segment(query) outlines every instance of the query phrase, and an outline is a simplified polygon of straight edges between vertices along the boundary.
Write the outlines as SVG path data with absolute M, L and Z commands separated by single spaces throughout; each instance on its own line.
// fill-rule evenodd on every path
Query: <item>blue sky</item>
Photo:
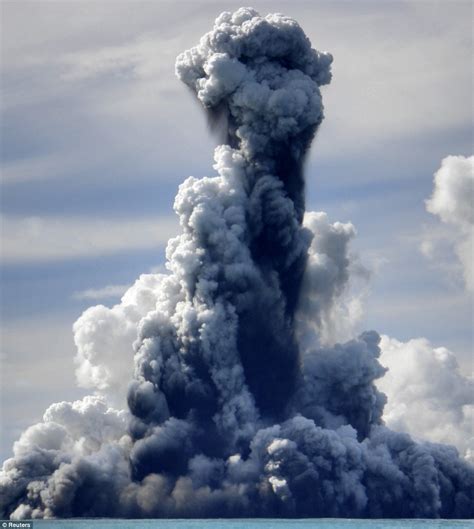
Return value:
M 73 399 L 86 393 L 74 384 L 72 324 L 86 307 L 96 303 L 114 304 L 120 296 L 104 296 L 90 291 L 133 283 L 139 274 L 163 265 L 165 241 L 177 231 L 172 206 L 177 187 L 187 176 L 212 174 L 212 155 L 216 141 L 209 133 L 204 115 L 185 87 L 174 76 L 175 55 L 194 44 L 221 11 L 240 7 L 236 2 L 2 2 L 2 278 L 1 316 L 2 320 L 2 459 L 9 455 L 12 442 L 24 427 L 40 418 L 46 406 L 54 400 Z M 433 174 L 447 154 L 472 154 L 471 2 L 288 2 L 252 2 L 261 13 L 280 11 L 298 20 L 316 48 L 334 53 L 333 83 L 323 89 L 326 117 L 310 152 L 306 167 L 308 209 L 327 211 L 331 220 L 352 221 L 359 232 L 352 248 L 372 272 L 363 325 L 403 340 L 422 336 L 455 352 L 464 373 L 470 370 L 472 343 L 472 297 L 466 292 L 448 251 L 438 262 L 429 261 L 419 250 L 423 236 L 443 230 L 438 220 L 426 212 L 424 200 L 432 194 Z

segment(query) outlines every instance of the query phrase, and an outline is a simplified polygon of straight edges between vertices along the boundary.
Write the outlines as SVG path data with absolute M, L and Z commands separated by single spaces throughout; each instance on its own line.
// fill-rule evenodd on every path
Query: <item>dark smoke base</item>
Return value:
M 22 517 L 239 517 L 468 518 L 474 516 L 474 471 L 451 446 L 414 442 L 409 436 L 385 429 L 381 420 L 385 398 L 373 384 L 384 372 L 377 359 L 380 353 L 378 333 L 368 332 L 347 343 L 323 348 L 317 334 L 302 341 L 298 331 L 308 318 L 318 325 L 347 282 L 349 261 L 345 247 L 351 233 L 333 225 L 322 256 L 333 256 L 328 265 L 308 261 L 309 250 L 319 235 L 304 219 L 303 157 L 324 115 L 319 87 L 330 82 L 331 55 L 314 51 L 297 22 L 278 14 L 263 18 L 250 8 L 220 15 L 213 30 L 202 38 L 199 45 L 177 57 L 177 73 L 212 115 L 226 119 L 225 144 L 216 150 L 217 178 L 188 179 L 180 188 L 175 204 L 183 232 L 167 245 L 168 275 L 156 279 L 160 284 L 155 307 L 140 320 L 135 351 L 135 375 L 128 394 L 129 415 L 109 409 L 94 396 L 74 404 L 63 403 L 49 409 L 45 422 L 28 429 L 16 449 L 16 456 L 5 463 L 0 485 L 3 516 Z M 68 428 L 93 445 L 78 452 L 68 444 Z M 304 283 L 311 274 L 325 279 Z

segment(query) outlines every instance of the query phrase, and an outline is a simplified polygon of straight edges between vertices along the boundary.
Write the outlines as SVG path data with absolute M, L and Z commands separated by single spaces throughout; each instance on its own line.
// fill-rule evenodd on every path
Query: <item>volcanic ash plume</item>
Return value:
M 176 65 L 177 76 L 193 90 L 213 120 L 226 123 L 225 143 L 215 150 L 215 177 L 185 180 L 174 202 L 182 233 L 167 244 L 167 274 L 142 276 L 114 309 L 89 308 L 75 325 L 79 378 L 98 394 L 75 403 L 59 403 L 47 409 L 43 422 L 28 429 L 14 446 L 15 457 L 4 463 L 1 485 L 3 512 L 12 518 L 93 516 L 158 517 L 268 516 L 413 517 L 472 517 L 474 472 L 453 447 L 415 442 L 407 435 L 389 431 L 381 422 L 385 398 L 373 384 L 386 371 L 378 362 L 380 336 L 370 331 L 344 344 L 326 345 L 319 333 L 349 278 L 348 245 L 355 232 L 351 224 L 330 224 L 324 214 L 304 214 L 304 185 L 302 169 L 305 153 L 324 115 L 319 87 L 330 82 L 331 55 L 314 50 L 297 22 L 281 15 L 262 17 L 253 9 L 240 9 L 234 13 L 223 13 L 197 46 L 179 55 Z M 127 393 L 128 411 L 108 409 L 104 395 L 117 397 L 128 361 L 132 369 L 132 341 L 134 374 Z M 128 345 L 131 357 L 113 358 Z

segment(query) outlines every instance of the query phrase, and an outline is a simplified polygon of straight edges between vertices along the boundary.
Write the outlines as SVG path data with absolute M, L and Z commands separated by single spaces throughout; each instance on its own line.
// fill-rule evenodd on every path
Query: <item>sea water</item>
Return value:
M 144 520 L 94 519 L 76 519 L 72 520 L 36 520 L 22 526 L 26 529 L 28 525 L 32 529 L 370 529 L 474 529 L 474 521 L 464 520 L 420 520 L 416 519 L 398 520 L 305 519 L 236 519 L 166 520 L 162 519 Z M 22 527 L 18 522 L 11 523 L 3 521 L 0 526 L 6 529 L 12 529 Z

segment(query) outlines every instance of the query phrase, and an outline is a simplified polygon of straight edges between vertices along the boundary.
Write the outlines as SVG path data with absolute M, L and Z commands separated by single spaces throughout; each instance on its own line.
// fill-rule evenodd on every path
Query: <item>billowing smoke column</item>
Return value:
M 178 57 L 176 71 L 212 116 L 227 122 L 226 142 L 215 150 L 215 178 L 188 179 L 180 188 L 174 205 L 183 231 L 167 245 L 167 274 L 142 276 L 114 309 L 90 308 L 75 325 L 80 362 L 79 375 L 103 394 L 114 385 L 114 352 L 134 340 L 134 376 L 127 395 L 129 411 L 108 409 L 103 397 L 95 396 L 73 403 L 59 403 L 48 408 L 43 422 L 28 429 L 14 447 L 15 457 L 5 462 L 0 484 L 2 511 L 13 518 L 91 516 L 156 517 L 270 516 L 409 517 L 473 517 L 474 470 L 449 446 L 415 442 L 407 435 L 389 431 L 381 421 L 385 398 L 373 384 L 386 371 L 379 363 L 379 334 L 370 331 L 344 344 L 325 345 L 318 334 L 349 277 L 348 244 L 355 232 L 351 224 L 329 224 L 324 214 L 304 213 L 304 182 L 302 176 L 303 157 L 323 117 L 320 86 L 330 82 L 331 55 L 315 51 L 296 22 L 279 14 L 262 18 L 253 9 L 240 9 L 234 13 L 223 13 L 197 46 Z
M 217 19 L 215 29 L 203 37 L 199 46 L 179 55 L 176 67 L 177 75 L 194 90 L 205 107 L 226 114 L 229 125 L 229 144 L 216 149 L 216 167 L 220 176 L 201 180 L 190 179 L 181 186 L 175 205 L 184 233 L 169 245 L 168 260 L 175 288 L 180 294 L 173 299 L 176 304 L 161 313 L 161 328 L 142 331 L 136 382 L 128 396 L 132 413 L 144 421 L 137 421 L 137 428 L 147 430 L 150 424 L 172 417 L 184 418 L 197 415 L 199 426 L 215 429 L 217 456 L 221 447 L 236 447 L 255 433 L 255 425 L 260 413 L 269 418 L 279 418 L 285 416 L 285 405 L 293 394 L 300 376 L 300 359 L 294 333 L 293 319 L 312 234 L 302 226 L 304 210 L 304 184 L 301 172 L 302 158 L 323 116 L 319 85 L 329 82 L 331 55 L 315 52 L 297 22 L 279 15 L 261 18 L 252 10 L 243 9 L 232 15 L 226 12 Z M 153 385 L 153 397 L 145 399 L 151 406 L 144 406 L 143 396 L 149 395 Z M 163 364 L 150 372 L 150 362 Z M 168 380 L 174 381 L 170 387 L 164 388 Z

